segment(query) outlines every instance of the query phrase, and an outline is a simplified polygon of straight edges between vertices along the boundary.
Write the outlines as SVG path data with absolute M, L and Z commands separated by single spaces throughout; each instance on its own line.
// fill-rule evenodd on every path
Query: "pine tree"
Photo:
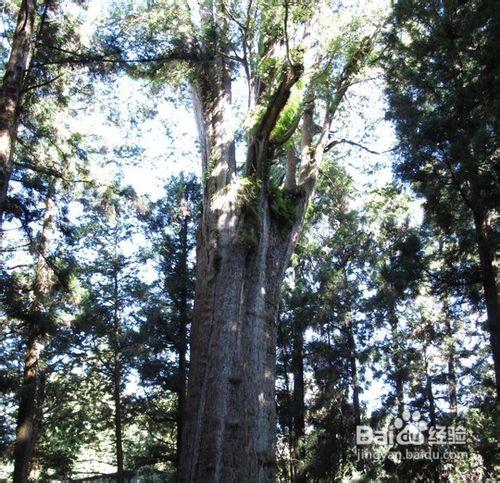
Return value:
M 161 435 L 171 425 L 172 417 L 176 425 L 175 447 L 175 455 L 165 448 L 152 448 L 148 451 L 156 455 L 161 451 L 162 458 L 172 460 L 178 467 L 181 444 L 183 417 L 186 393 L 188 344 L 194 289 L 194 252 L 201 194 L 199 184 L 195 178 L 182 176 L 171 179 L 165 188 L 165 196 L 152 204 L 147 216 L 146 238 L 150 241 L 149 251 L 146 255 L 158 274 L 157 278 L 148 289 L 148 300 L 144 307 L 145 313 L 138 338 L 142 349 L 138 357 L 139 368 L 142 384 L 149 389 L 141 406 L 154 423 L 154 431 Z M 154 401 L 171 398 L 174 393 L 177 402 L 173 413 L 167 413 L 163 408 L 157 411 Z M 164 421 L 164 427 L 158 427 L 158 421 Z M 175 361 L 170 363 L 171 355 L 175 355 Z
M 495 231 L 496 194 L 498 183 L 498 96 L 499 62 L 493 51 L 499 28 L 495 2 L 486 0 L 477 2 L 422 2 L 405 1 L 397 2 L 388 39 L 387 69 L 388 93 L 391 110 L 390 118 L 394 120 L 401 146 L 400 155 L 395 166 L 400 177 L 411 184 L 424 199 L 427 218 L 430 223 L 441 227 L 443 231 L 459 238 L 462 248 L 469 247 L 469 240 L 474 240 L 475 247 L 470 247 L 475 258 L 474 265 L 481 279 L 496 380 L 497 406 L 500 400 L 500 317 L 498 297 L 498 277 L 495 260 L 498 235 Z
M 95 369 L 103 374 L 107 387 L 107 395 L 111 399 L 113 407 L 112 425 L 114 433 L 114 443 L 117 473 L 116 480 L 123 483 L 125 476 L 125 461 L 123 440 L 126 411 L 123 392 L 131 364 L 134 349 L 130 344 L 133 334 L 135 304 L 139 303 L 139 294 L 143 291 L 142 284 L 135 273 L 137 261 L 133 255 L 127 255 L 127 244 L 131 242 L 138 229 L 134 211 L 141 211 L 140 202 L 130 188 L 120 186 L 118 182 L 108 187 L 94 198 L 88 199 L 88 207 L 87 218 L 81 228 L 81 248 L 89 254 L 81 263 L 84 276 L 82 281 L 85 292 L 81 305 L 81 315 L 75 323 L 75 330 L 83 334 L 83 342 L 87 347 L 89 357 L 95 357 L 97 365 Z

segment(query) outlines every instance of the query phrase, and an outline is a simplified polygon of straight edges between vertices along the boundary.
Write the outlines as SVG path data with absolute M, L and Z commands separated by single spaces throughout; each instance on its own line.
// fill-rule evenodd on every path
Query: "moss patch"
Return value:
M 262 185 L 261 181 L 253 177 L 244 177 L 240 179 L 240 185 L 237 192 L 236 199 L 237 206 L 242 216 L 241 222 L 237 237 L 237 243 L 238 243 L 250 249 L 255 249 L 258 247 L 260 235 L 260 220 L 261 216 L 260 201 L 260 194 Z
M 297 198 L 299 194 L 294 190 L 287 190 L 280 188 L 275 181 L 271 180 L 269 186 L 269 203 L 271 214 L 278 224 L 278 225 L 284 229 L 291 229 L 297 218 Z

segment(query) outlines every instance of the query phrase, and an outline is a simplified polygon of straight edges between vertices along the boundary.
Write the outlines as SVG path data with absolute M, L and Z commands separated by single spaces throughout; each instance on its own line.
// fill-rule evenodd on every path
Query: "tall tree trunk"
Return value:
M 236 178 L 234 135 L 230 134 L 231 102 L 230 75 L 226 57 L 218 60 L 216 71 L 205 72 L 193 90 L 202 150 L 203 166 L 206 177 L 201 225 L 198 237 L 195 299 L 191 335 L 191 353 L 181 465 L 181 481 L 198 482 L 275 481 L 275 365 L 276 321 L 282 280 L 302 224 L 306 204 L 312 188 L 314 174 L 311 165 L 306 182 L 309 189 L 294 192 L 295 220 L 284 220 L 272 212 L 268 172 L 274 149 L 269 140 L 272 129 L 300 73 L 295 68 L 288 71 L 273 97 L 248 146 L 245 178 Z M 308 156 L 314 156 L 314 150 L 307 150 Z
M 495 468 L 497 472 L 500 471 L 500 314 L 498 286 L 498 263 L 496 251 L 498 247 L 495 246 L 492 237 L 493 228 L 489 226 L 490 221 L 482 206 L 473 212 L 479 255 L 481 274 L 487 313 L 487 324 L 490 337 L 490 342 L 493 359 L 496 389 L 496 401 L 494 414 L 495 424 L 495 434 L 497 447 L 495 454 Z
M 39 367 L 36 402 L 36 407 L 33 424 L 33 457 L 30 463 L 30 467 L 28 471 L 29 476 L 28 481 L 33 482 L 37 481 L 36 474 L 36 469 L 37 443 L 39 443 L 39 435 L 41 430 L 43 418 L 43 410 L 45 401 L 46 383 L 48 375 L 47 366 Z
M 114 418 L 115 428 L 115 447 L 117 466 L 117 474 L 116 479 L 117 483 L 124 483 L 124 477 L 123 447 L 122 442 L 122 414 L 121 391 L 121 329 L 119 309 L 118 261 L 115 257 L 115 264 L 113 276 L 114 298 L 113 321 L 113 395 L 115 410 Z
M 14 455 L 14 470 L 13 479 L 14 483 L 26 482 L 28 478 L 33 455 L 35 432 L 36 434 L 35 415 L 42 409 L 37 407 L 37 385 L 39 378 L 40 350 L 45 334 L 36 323 L 30 322 L 27 327 L 28 336 L 25 360 L 22 387 L 21 385 Z M 53 286 L 52 272 L 46 261 L 48 250 L 50 230 L 52 230 L 54 211 L 55 181 L 51 181 L 46 198 L 44 215 L 40 241 L 37 250 L 37 261 L 35 267 L 34 294 L 33 309 L 34 313 L 40 312 L 45 306 L 47 295 Z
M 210 32 L 205 47 L 213 56 L 213 60 L 197 67 L 197 80 L 193 82 L 192 90 L 201 147 L 204 178 L 203 211 L 197 245 L 197 276 L 191 335 L 189 375 L 180 474 L 184 482 L 271 482 L 275 480 L 275 432 L 276 428 L 275 381 L 276 320 L 283 277 L 303 224 L 305 210 L 314 188 L 320 163 L 327 148 L 332 119 L 349 85 L 351 76 L 357 72 L 368 49 L 366 42 L 350 57 L 338 79 L 337 91 L 327 105 L 320 126 L 314 122 L 314 97 L 311 90 L 301 112 L 301 159 L 295 182 L 291 178 L 294 171 L 288 165 L 287 188 L 279 188 L 278 195 L 270 182 L 270 169 L 278 150 L 295 131 L 296 125 L 279 139 L 273 138 L 273 131 L 296 83 L 304 72 L 304 66 L 290 59 L 271 82 L 256 78 L 251 79 L 260 113 L 248 136 L 244 175 L 239 175 L 236 168 L 231 85 L 231 41 L 224 2 L 206 2 L 200 10 L 206 32 Z M 281 213 L 276 196 L 291 209 Z M 304 38 L 308 35 L 308 24 L 304 28 Z M 288 163 L 296 163 L 292 156 Z
M 186 438 L 183 448 L 184 466 L 180 467 L 183 481 L 216 482 L 252 481 L 261 482 L 274 481 L 275 469 L 275 403 L 274 399 L 276 320 L 281 282 L 289 257 L 288 244 L 272 221 L 267 200 L 261 194 L 261 222 L 258 245 L 255 249 L 250 249 L 238 241 L 237 232 L 256 230 L 248 221 L 229 209 L 220 215 L 219 221 L 230 221 L 220 230 L 217 250 L 209 249 L 213 241 L 214 229 L 220 223 L 202 223 L 197 262 L 197 282 L 191 339 L 190 378 L 188 388 L 187 415 L 184 434 Z
M 2 231 L 2 225 L 8 188 L 12 169 L 12 154 L 17 135 L 22 91 L 32 45 L 32 38 L 36 4 L 36 0 L 22 0 L 12 41 L 12 46 L 1 87 L 0 88 L 0 238 Z
M 355 342 L 353 326 L 352 316 L 349 312 L 344 319 L 344 328 L 346 333 L 349 353 L 349 364 L 351 376 L 351 380 L 353 395 L 353 401 L 354 421 L 355 425 L 360 425 L 361 419 L 360 390 L 357 366 L 357 355 L 356 342 Z
M 401 357 L 401 353 L 402 349 L 401 345 L 400 336 L 398 329 L 398 321 L 396 316 L 392 314 L 389 321 L 391 330 L 392 346 L 393 381 L 394 382 L 396 402 L 398 415 L 402 414 L 405 406 L 404 401 L 404 381 L 403 370 L 404 372 L 403 363 Z
M 182 442 L 183 425 L 185 409 L 187 373 L 187 363 L 186 359 L 187 353 L 187 334 L 189 322 L 188 293 L 189 277 L 187 264 L 188 254 L 188 225 L 189 221 L 188 212 L 186 211 L 182 223 L 180 235 L 181 251 L 179 273 L 182 285 L 179 300 L 179 334 L 178 355 L 179 359 L 178 364 L 178 387 L 177 392 L 178 402 L 176 418 L 177 427 L 176 438 L 177 464 L 179 467 Z
M 15 464 L 13 478 L 13 483 L 26 483 L 28 479 L 30 466 L 33 452 L 34 418 L 36 410 L 37 376 L 37 371 L 39 363 L 39 359 L 38 334 L 33 330 L 28 339 L 24 368 L 23 381 L 21 390 L 18 414 L 15 446 L 14 453 Z
M 431 375 L 428 372 L 428 366 L 426 361 L 425 369 L 426 375 L 426 396 L 429 406 L 429 412 L 430 422 L 433 427 L 436 423 L 436 409 L 434 396 L 433 392 L 432 381 Z
M 454 333 L 452 326 L 451 315 L 446 297 L 443 302 L 444 316 L 444 320 L 447 340 L 446 347 L 447 374 L 448 392 L 450 414 L 454 419 L 457 415 L 457 381 L 455 365 L 455 356 Z
M 305 403 L 304 398 L 305 394 L 304 385 L 304 342 L 303 325 L 298 319 L 292 322 L 292 345 L 293 349 L 292 356 L 293 386 L 293 442 L 294 452 L 296 457 L 294 477 L 292 481 L 295 483 L 302 483 L 306 482 L 303 465 L 304 452 L 302 448 L 303 440 L 305 433 Z
M 425 398 L 427 399 L 429 411 L 429 417 L 431 426 L 436 426 L 436 408 L 433 390 L 432 381 L 432 377 L 429 371 L 429 367 L 427 354 L 429 341 L 426 339 L 424 343 L 424 355 L 423 353 L 424 361 L 424 369 L 426 382 L 425 391 Z
M 291 388 L 288 363 L 289 356 L 288 356 L 286 348 L 287 341 L 286 336 L 283 332 L 283 326 L 278 314 L 277 330 L 278 344 L 282 357 L 283 371 L 283 375 L 285 387 L 286 402 L 284 403 L 286 416 L 286 424 L 288 428 L 288 439 L 287 437 L 289 456 L 289 477 L 290 481 L 293 481 L 295 473 L 295 465 L 294 463 L 296 459 L 295 449 L 293 441 L 293 406 L 291 394 Z
M 490 336 L 490 340 L 493 359 L 496 383 L 496 396 L 497 404 L 500 410 L 500 316 L 498 286 L 498 272 L 497 261 L 495 257 L 495 248 L 491 239 L 490 233 L 493 229 L 488 226 L 488 220 L 486 214 L 479 209 L 474 211 L 474 217 L 476 236 L 478 247 L 479 256 L 482 281 L 487 312 L 487 325 Z

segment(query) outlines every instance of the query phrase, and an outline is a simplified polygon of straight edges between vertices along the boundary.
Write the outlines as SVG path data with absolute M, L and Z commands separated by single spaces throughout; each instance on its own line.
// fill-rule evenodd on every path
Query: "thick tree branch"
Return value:
M 48 47 L 50 48 L 68 54 L 68 57 L 44 62 L 36 62 L 35 65 L 43 66 L 54 65 L 65 65 L 69 64 L 76 65 L 86 65 L 103 63 L 116 64 L 135 64 L 155 62 L 176 62 L 181 61 L 198 64 L 209 63 L 213 61 L 214 57 L 210 55 L 205 56 L 194 52 L 180 52 L 176 51 L 168 54 L 150 57 L 134 58 L 125 58 L 108 54 L 95 54 L 74 52 L 52 46 Z

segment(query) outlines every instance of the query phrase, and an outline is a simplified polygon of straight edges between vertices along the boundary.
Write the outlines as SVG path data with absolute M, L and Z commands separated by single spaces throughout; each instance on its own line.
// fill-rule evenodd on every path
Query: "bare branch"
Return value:
M 334 147 L 339 144 L 345 143 L 359 148 L 372 154 L 377 155 L 381 155 L 393 152 L 398 148 L 396 147 L 392 148 L 381 152 L 373 150 L 363 145 L 353 141 L 345 139 L 337 140 L 332 141 L 325 146 L 324 151 L 325 153 L 329 151 Z
M 65 73 L 63 73 L 59 75 L 46 81 L 41 83 L 30 86 L 25 87 L 22 92 L 25 93 L 29 91 L 33 90 L 49 85 L 65 75 Z

